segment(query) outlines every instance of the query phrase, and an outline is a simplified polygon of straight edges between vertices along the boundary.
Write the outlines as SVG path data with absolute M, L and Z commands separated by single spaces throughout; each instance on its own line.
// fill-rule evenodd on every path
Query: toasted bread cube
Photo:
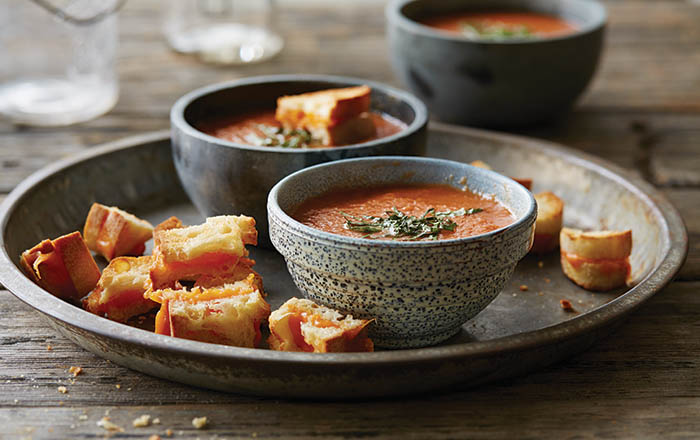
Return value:
M 350 315 L 344 316 L 336 310 L 321 306 L 307 299 L 291 298 L 269 316 L 270 333 L 269 344 L 271 349 L 281 351 L 298 351 L 322 353 L 331 352 L 373 352 L 373 342 L 367 336 L 367 327 L 371 321 L 367 320 L 355 319 Z
M 152 256 L 144 256 L 140 257 L 115 257 L 104 270 L 97 286 L 89 296 L 83 300 L 83 307 L 92 313 L 120 322 L 124 322 L 133 317 L 147 312 L 159 306 L 156 302 L 144 297 L 149 281 L 150 267 L 152 263 Z
M 203 275 L 196 279 L 194 286 L 196 287 L 209 288 L 218 287 L 225 284 L 229 284 L 246 279 L 251 275 L 253 276 L 253 285 L 260 291 L 263 296 L 266 296 L 263 289 L 263 283 L 262 276 L 252 269 L 256 261 L 246 258 L 241 258 L 238 264 L 235 265 L 229 273 L 211 274 Z
M 154 234 L 156 230 L 157 231 L 173 229 L 180 228 L 184 227 L 184 226 L 180 219 L 174 216 L 172 216 L 158 224 L 154 229 Z
M 55 296 L 70 301 L 77 302 L 95 287 L 100 277 L 100 272 L 79 231 L 71 233 L 52 240 L 44 240 L 32 248 L 22 253 L 20 260 L 21 266 L 30 279 Z
M 278 99 L 275 117 L 285 129 L 301 129 L 309 131 L 313 138 L 317 139 L 324 145 L 345 145 L 359 142 L 367 139 L 377 132 L 372 118 L 369 113 L 371 89 L 367 86 L 353 87 L 327 90 L 290 96 L 285 96 Z
M 526 189 L 531 190 L 532 188 L 533 179 L 529 178 L 517 178 L 511 177 L 512 179 L 526 188 Z
M 218 275 L 230 272 L 240 259 L 248 255 L 245 245 L 257 243 L 257 233 L 254 218 L 245 216 L 219 216 L 207 218 L 204 224 L 194 226 L 156 230 L 154 234 L 155 245 L 153 253 L 154 261 L 150 271 L 151 289 L 155 290 L 167 287 L 173 288 L 177 280 L 195 280 L 203 275 Z
M 354 87 L 331 89 L 289 96 L 278 97 L 275 118 L 286 128 L 302 128 L 307 125 L 317 126 L 322 125 L 331 126 L 352 118 L 369 111 L 371 89 L 366 85 Z
M 487 163 L 481 160 L 475 160 L 470 163 L 470 165 L 480 168 L 490 170 L 492 170 L 492 167 Z
M 567 228 L 562 228 L 560 238 L 562 271 L 574 282 L 587 290 L 600 291 L 605 291 L 624 286 L 630 274 L 629 256 L 632 248 L 632 235 L 630 230 L 622 231 L 600 231 L 586 232 L 579 230 Z
M 150 223 L 116 207 L 108 207 L 94 202 L 87 217 L 83 232 L 88 248 L 94 251 L 109 260 L 119 256 L 130 255 L 135 256 L 142 255 L 145 249 L 145 244 L 152 236 L 153 228 Z
M 306 128 L 311 134 L 312 138 L 320 140 L 323 145 L 336 146 L 348 145 L 365 141 L 376 134 L 376 129 L 373 119 L 369 113 L 364 113 L 356 117 L 332 126 L 310 127 Z
M 535 195 L 538 211 L 535 228 L 534 242 L 532 247 L 531 252 L 536 253 L 544 253 L 549 252 L 555 249 L 559 246 L 559 237 L 562 226 L 564 202 L 554 194 L 550 192 L 543 192 Z
M 195 287 L 190 291 L 183 289 L 177 290 L 167 289 L 146 294 L 161 303 L 161 307 L 156 317 L 155 333 L 197 341 L 252 348 L 258 345 L 261 339 L 260 325 L 270 315 L 270 307 L 254 284 L 254 277 L 251 273 L 246 279 L 234 283 L 212 288 Z

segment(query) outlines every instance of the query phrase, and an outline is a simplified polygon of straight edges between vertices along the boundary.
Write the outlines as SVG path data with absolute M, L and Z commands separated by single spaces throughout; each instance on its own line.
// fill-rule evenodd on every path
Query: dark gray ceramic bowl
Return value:
M 590 82 L 598 63 L 602 47 L 606 17 L 605 8 L 594 0 L 394 0 L 386 7 L 387 31 L 392 63 L 396 73 L 426 104 L 433 115 L 446 122 L 485 127 L 511 127 L 528 125 L 550 119 L 568 110 Z M 470 10 L 500 10 L 540 12 L 556 16 L 574 24 L 578 29 L 574 33 L 552 38 L 501 41 L 473 40 L 440 31 L 414 21 L 431 15 Z
M 382 84 L 360 79 L 323 75 L 278 75 L 255 77 L 204 87 L 187 94 L 177 101 L 171 111 L 171 131 L 174 163 L 179 177 L 189 197 L 204 216 L 228 214 L 245 214 L 256 218 L 260 245 L 269 246 L 266 207 L 268 191 L 283 177 L 308 166 L 346 158 L 377 155 L 421 155 L 425 152 L 427 111 L 422 102 L 409 93 Z M 197 123 L 208 118 L 224 116 L 249 108 L 274 108 L 278 96 L 362 84 L 370 86 L 372 90 L 371 108 L 400 120 L 406 124 L 407 128 L 391 136 L 348 146 L 306 149 L 249 146 L 220 139 L 206 134 L 196 128 Z
M 459 332 L 463 324 L 481 311 L 496 297 L 512 274 L 517 262 L 526 255 L 532 244 L 536 214 L 536 203 L 531 193 L 516 182 L 497 173 L 458 162 L 431 158 L 403 157 L 377 157 L 346 160 L 315 166 L 290 175 L 278 183 L 270 192 L 268 203 L 271 242 L 285 259 L 292 278 L 299 289 L 309 298 L 357 317 L 376 320 L 370 328 L 370 334 L 377 346 L 388 348 L 408 348 L 432 345 L 445 340 Z M 290 214 L 305 200 L 338 188 L 357 188 L 396 184 L 445 184 L 483 194 L 491 195 L 507 207 L 515 217 L 514 223 L 491 232 L 466 238 L 431 241 L 393 241 L 348 237 L 322 231 L 305 225 L 292 218 Z

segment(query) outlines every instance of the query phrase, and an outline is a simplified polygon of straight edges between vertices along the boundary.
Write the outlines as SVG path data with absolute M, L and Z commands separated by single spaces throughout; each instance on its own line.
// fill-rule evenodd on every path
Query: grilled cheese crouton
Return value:
M 202 275 L 211 274 L 222 274 L 230 272 L 240 259 L 248 255 L 245 245 L 257 243 L 257 233 L 254 218 L 245 216 L 219 216 L 207 218 L 205 223 L 197 226 L 177 227 L 170 229 L 159 229 L 154 232 L 154 260 L 150 273 L 152 289 L 158 289 L 166 287 L 173 287 L 173 283 L 179 280 L 195 280 Z
M 366 139 L 375 134 L 376 130 L 374 123 L 369 113 L 371 89 L 367 86 L 352 87 L 326 90 L 278 98 L 275 117 L 286 130 L 301 129 L 309 131 L 313 138 L 317 139 L 324 145 L 345 145 L 355 143 Z
M 268 341 L 271 349 L 281 351 L 300 351 L 321 353 L 332 352 L 373 352 L 373 342 L 367 336 L 367 327 L 371 321 L 367 320 L 355 319 L 350 315 L 344 316 L 339 312 L 329 308 L 318 305 L 311 301 L 306 299 L 291 298 L 269 316 L 269 322 L 271 335 Z
M 141 257 L 118 257 L 112 260 L 102 273 L 97 287 L 83 302 L 83 307 L 92 313 L 120 322 L 125 322 L 132 317 L 145 313 L 159 305 L 153 301 L 143 297 L 149 283 L 150 266 L 153 260 L 151 256 Z
M 74 232 L 51 240 L 44 240 L 32 248 L 23 252 L 20 258 L 20 265 L 29 278 L 41 287 L 59 298 L 76 302 L 95 287 L 100 277 L 100 272 L 79 231 Z
M 182 289 L 177 290 L 171 289 L 150 292 L 145 295 L 162 304 L 156 318 L 155 333 L 198 341 L 253 348 L 261 341 L 260 324 L 270 315 L 270 307 L 254 284 L 254 277 L 251 273 L 246 279 L 233 283 L 211 288 L 195 287 L 190 290 Z
M 203 275 L 196 279 L 194 286 L 197 287 L 210 288 L 232 283 L 246 279 L 251 275 L 253 276 L 253 285 L 260 291 L 263 296 L 266 296 L 263 289 L 263 284 L 262 277 L 252 268 L 256 262 L 244 257 L 232 268 L 230 272 L 219 274 L 211 274 Z
M 108 207 L 97 203 L 93 203 L 87 217 L 83 233 L 87 247 L 109 260 L 119 256 L 130 255 L 135 256 L 142 255 L 145 249 L 145 244 L 152 236 L 153 228 L 150 223 L 116 207 Z
M 630 273 L 629 257 L 632 246 L 632 235 L 630 230 L 622 231 L 602 231 L 586 232 L 579 230 L 567 228 L 562 228 L 560 236 L 561 257 L 562 271 L 574 282 L 587 290 L 606 291 L 625 285 Z
M 564 202 L 554 194 L 550 192 L 543 192 L 535 195 L 538 210 L 535 228 L 534 240 L 531 252 L 536 253 L 544 253 L 549 252 L 555 249 L 559 246 L 559 237 L 562 226 Z

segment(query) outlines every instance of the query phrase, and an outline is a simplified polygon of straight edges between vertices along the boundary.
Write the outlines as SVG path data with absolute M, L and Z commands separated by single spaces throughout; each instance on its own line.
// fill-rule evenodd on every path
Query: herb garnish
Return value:
M 465 21 L 460 23 L 463 35 L 471 39 L 482 39 L 495 40 L 514 39 L 519 38 L 524 39 L 536 37 L 536 34 L 531 31 L 530 28 L 524 25 L 512 25 L 496 22 L 471 22 Z
M 457 225 L 451 218 L 459 216 L 471 215 L 482 211 L 481 208 L 460 209 L 453 211 L 436 212 L 434 208 L 430 208 L 420 217 L 405 214 L 393 206 L 390 211 L 385 211 L 388 217 L 367 216 L 356 216 L 341 212 L 346 221 L 345 226 L 349 230 L 367 233 L 363 238 L 378 238 L 374 234 L 383 233 L 380 237 L 405 238 L 411 241 L 426 238 L 436 240 L 441 230 L 454 231 Z
M 258 124 L 257 128 L 262 136 L 252 135 L 249 140 L 256 145 L 265 146 L 271 146 L 287 148 L 306 148 L 311 146 L 315 142 L 308 130 L 298 129 L 291 130 L 270 125 L 262 124 Z

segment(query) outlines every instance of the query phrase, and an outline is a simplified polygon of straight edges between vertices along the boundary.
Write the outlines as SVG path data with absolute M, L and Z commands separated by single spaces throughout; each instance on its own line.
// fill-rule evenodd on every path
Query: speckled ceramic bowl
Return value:
M 325 75 L 274 75 L 253 77 L 204 87 L 191 92 L 179 99 L 171 109 L 171 129 L 173 157 L 178 176 L 189 197 L 203 216 L 230 214 L 245 214 L 256 218 L 260 245 L 269 246 L 266 216 L 266 201 L 269 190 L 282 178 L 302 168 L 329 161 L 355 157 L 387 155 L 422 155 L 425 150 L 427 111 L 423 103 L 411 94 L 382 84 L 362 79 Z M 297 149 L 244 145 L 211 136 L 195 128 L 203 121 L 244 111 L 264 108 L 274 109 L 278 96 L 363 84 L 371 87 L 371 109 L 391 116 L 406 124 L 406 128 L 393 135 L 347 146 L 306 149 Z
M 404 83 L 425 102 L 433 115 L 446 122 L 489 127 L 509 127 L 529 125 L 553 118 L 566 112 L 585 89 L 595 72 L 601 53 L 607 16 L 603 5 L 593 0 L 392 0 L 386 8 L 387 32 L 392 64 L 396 73 Z M 543 13 L 564 19 L 577 27 L 575 33 L 538 39 L 488 40 L 471 40 L 463 36 L 450 34 L 422 24 L 418 20 L 432 15 L 459 12 L 491 10 L 520 11 Z
M 275 185 L 269 194 L 267 208 L 272 243 L 284 257 L 294 282 L 308 298 L 358 317 L 377 319 L 371 328 L 371 336 L 377 346 L 388 348 L 406 348 L 432 345 L 447 339 L 457 333 L 465 322 L 480 312 L 498 295 L 519 261 L 531 247 L 536 215 L 536 204 L 531 193 L 512 180 L 494 172 L 447 160 L 411 157 L 377 157 L 338 161 L 308 168 L 290 175 Z M 293 219 L 289 214 L 305 200 L 337 188 L 352 188 L 401 183 L 412 184 L 449 184 L 463 189 L 465 181 L 470 191 L 492 195 L 506 206 L 517 219 L 512 225 L 488 233 L 461 239 L 413 242 L 375 240 L 340 236 L 309 227 Z

